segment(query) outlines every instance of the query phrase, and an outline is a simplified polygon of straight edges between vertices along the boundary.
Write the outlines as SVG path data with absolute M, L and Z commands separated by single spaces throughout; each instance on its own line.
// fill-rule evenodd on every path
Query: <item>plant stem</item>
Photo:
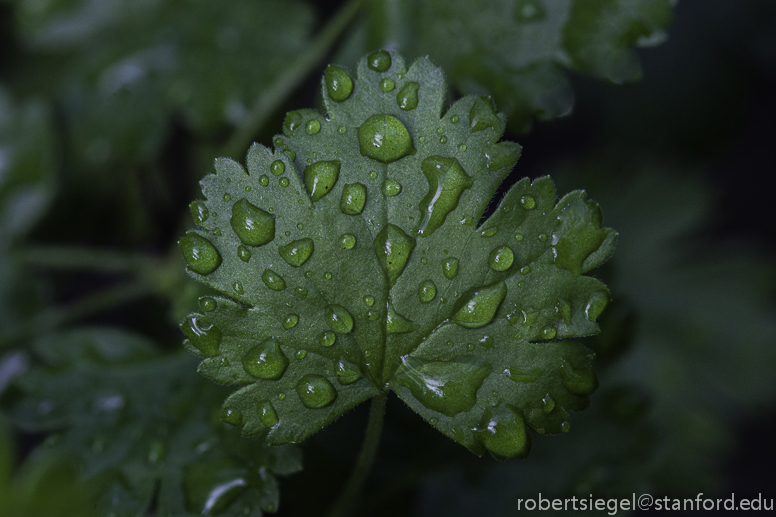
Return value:
M 149 295 L 153 293 L 152 287 L 145 282 L 137 282 L 128 285 L 124 284 L 106 289 L 90 295 L 67 306 L 59 308 L 52 308 L 13 329 L 0 339 L 0 350 L 36 336 L 44 334 L 73 321 L 110 309 L 123 304 Z
M 30 265 L 59 269 L 79 269 L 102 272 L 147 272 L 152 269 L 159 269 L 159 261 L 155 258 L 147 255 L 108 251 L 89 248 L 62 246 L 29 246 L 14 253 L 14 257 Z
M 245 119 L 222 149 L 220 154 L 241 160 L 242 155 L 250 144 L 254 136 L 276 109 L 288 99 L 313 67 L 327 54 L 341 33 L 345 30 L 360 8 L 364 0 L 350 0 L 328 22 L 308 45 L 305 51 L 289 64 L 272 85 L 257 98 Z
M 329 517 L 346 517 L 353 506 L 354 499 L 360 491 L 370 471 L 378 449 L 383 423 L 388 390 L 385 391 L 372 399 L 371 404 L 365 439 L 355 465 L 346 484 L 329 513 Z

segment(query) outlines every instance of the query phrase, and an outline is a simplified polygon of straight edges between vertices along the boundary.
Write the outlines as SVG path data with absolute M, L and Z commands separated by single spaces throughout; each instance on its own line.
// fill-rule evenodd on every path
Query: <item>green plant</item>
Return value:
M 641 76 L 634 48 L 663 42 L 674 5 L 670 0 L 470 1 L 353 0 L 332 5 L 299 0 L 180 1 L 7 0 L 0 3 L 0 424 L 0 514 L 190 515 L 335 514 L 512 515 L 517 499 L 542 494 L 630 496 L 633 491 L 711 491 L 721 472 L 708 461 L 730 445 L 731 421 L 773 401 L 773 265 L 742 253 L 721 257 L 718 244 L 697 254 L 692 247 L 710 214 L 707 181 L 682 179 L 687 167 L 656 160 L 710 127 L 703 116 L 670 117 L 656 88 L 614 88 L 580 75 L 621 84 Z M 683 162 L 706 168 L 720 145 L 698 145 L 698 155 L 683 156 Z M 704 91 L 739 100 L 747 96 L 703 78 Z M 717 27 L 707 31 L 733 51 L 740 42 Z M 525 455 L 536 432 L 560 436 L 536 440 L 528 460 L 492 461 Z M 545 125 L 573 109 L 572 83 L 580 98 L 580 114 Z M 597 206 L 578 187 L 606 208 L 606 227 Z M 608 225 L 623 233 L 611 261 L 615 235 Z M 656 109 L 638 111 L 643 97 Z M 72 506 L 59 504 L 71 492 Z

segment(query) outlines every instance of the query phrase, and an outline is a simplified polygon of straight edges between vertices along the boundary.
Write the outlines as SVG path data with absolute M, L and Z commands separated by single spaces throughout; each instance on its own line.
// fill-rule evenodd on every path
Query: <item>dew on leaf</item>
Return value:
M 395 311 L 392 302 L 389 302 L 387 318 L 386 319 L 386 331 L 388 334 L 403 333 L 410 332 L 416 330 L 419 326 L 411 321 L 411 320 Z
M 282 175 L 285 171 L 285 165 L 283 161 L 279 160 L 274 160 L 270 166 L 270 170 L 273 175 L 277 176 Z
M 597 291 L 592 295 L 587 304 L 585 310 L 586 319 L 590 321 L 595 321 L 600 316 L 610 300 L 610 296 L 608 292 L 604 291 Z
M 525 195 L 527 196 L 522 196 L 520 200 L 521 205 L 526 209 L 530 210 L 535 208 L 536 207 L 536 203 L 533 197 L 529 196 Z
M 181 329 L 188 339 L 191 344 L 207 356 L 213 356 L 219 354 L 219 349 L 222 338 L 221 332 L 213 325 L 201 320 L 201 316 L 195 314 L 187 317 L 181 325 Z
M 356 242 L 356 238 L 353 234 L 345 233 L 340 236 L 339 241 L 340 248 L 347 250 L 351 249 L 355 246 Z
M 178 243 L 181 250 L 190 270 L 202 275 L 208 275 L 217 269 L 222 262 L 222 258 L 220 254 L 213 244 L 203 237 L 193 232 L 187 232 L 184 237 L 180 239 Z
M 286 114 L 283 125 L 286 135 L 293 131 L 300 128 L 304 122 L 304 119 L 302 113 L 298 111 L 291 111 Z M 284 151 L 288 147 L 284 146 Z M 280 142 L 282 143 L 282 139 Z
M 326 280 L 330 280 L 332 277 L 332 273 L 330 272 L 326 272 L 324 273 L 324 277 Z
M 594 392 L 598 385 L 598 381 L 594 372 L 591 368 L 575 368 L 565 360 L 561 360 L 560 371 L 562 384 L 568 391 L 576 395 L 589 395 Z
M 481 236 L 485 238 L 489 238 L 495 235 L 498 231 L 498 226 L 492 226 L 492 227 L 485 229 L 484 228 L 481 232 Z
M 449 280 L 453 280 L 457 276 L 459 268 L 459 259 L 452 257 L 451 258 L 443 259 L 442 264 L 443 273 L 445 277 Z
M 438 424 L 438 418 L 434 417 L 432 417 L 428 420 L 430 424 L 430 425 L 435 426 Z
M 424 159 L 421 165 L 421 170 L 426 177 L 429 185 L 429 190 L 426 196 L 420 201 L 419 206 L 422 218 L 418 232 L 423 237 L 430 236 L 437 228 L 443 224 L 448 214 L 457 207 L 462 193 L 473 185 L 472 179 L 455 158 L 450 158 L 434 155 Z
M 278 399 L 282 401 L 283 399 L 284 401 L 286 397 L 285 393 L 280 392 L 277 396 Z
M 324 80 L 329 97 L 336 102 L 342 102 L 348 99 L 352 93 L 353 89 L 353 81 L 347 73 L 340 67 L 333 65 L 329 65 L 324 74 Z
M 544 413 L 547 414 L 551 413 L 555 407 L 555 402 L 549 393 L 542 398 L 543 410 Z
M 292 161 L 295 160 L 296 156 L 295 152 L 293 150 L 289 149 L 285 149 L 284 152 Z
M 261 401 L 257 404 L 257 411 L 259 419 L 264 426 L 268 428 L 271 428 L 278 424 L 279 419 L 275 409 L 270 401 L 265 399 Z
M 232 207 L 232 216 L 230 220 L 230 224 L 233 230 L 238 237 L 244 244 L 252 246 L 262 246 L 272 241 L 275 236 L 275 216 L 255 206 L 243 198 L 237 202 Z
M 295 357 L 300 360 L 304 359 L 307 355 L 307 351 L 303 349 L 299 349 L 301 350 L 297 350 L 295 354 Z
M 322 346 L 328 347 L 333 346 L 336 341 L 336 336 L 334 332 L 326 331 L 321 334 L 320 338 L 320 342 Z
M 396 181 L 392 179 L 387 179 L 384 184 L 384 191 L 385 195 L 390 197 L 398 195 L 402 191 L 402 186 Z
M 492 337 L 488 336 L 483 336 L 479 341 L 480 346 L 482 346 L 486 348 L 493 348 L 495 344 L 495 340 Z
M 241 282 L 237 281 L 234 281 L 232 285 L 233 289 L 236 293 L 241 295 L 244 294 L 244 290 Z
M 508 405 L 498 405 L 485 410 L 477 427 L 473 431 L 475 439 L 479 442 L 497 459 L 516 458 L 524 458 L 528 455 L 531 445 L 531 436 L 526 428 L 525 421 L 520 411 Z
M 312 374 L 307 374 L 299 380 L 296 386 L 297 393 L 304 406 L 310 409 L 314 409 L 323 408 L 333 403 L 337 396 L 337 391 L 328 379 L 320 375 Z
M 354 324 L 351 314 L 343 307 L 335 304 L 326 308 L 325 313 L 325 320 L 328 326 L 336 333 L 345 334 L 352 332 Z
M 319 161 L 305 167 L 303 175 L 306 189 L 311 198 L 314 202 L 320 199 L 331 191 L 338 179 L 340 171 L 341 163 L 338 159 L 329 161 Z
M 456 124 L 459 122 L 459 116 L 457 115 L 453 115 L 451 118 L 451 123 Z
M 260 176 L 259 181 L 260 185 L 265 187 L 268 186 L 269 182 L 269 180 L 268 176 L 263 174 L 263 175 Z
M 415 152 L 410 135 L 404 124 L 394 116 L 386 114 L 377 114 L 371 116 L 358 128 L 359 148 L 362 155 L 384 163 L 390 163 Z
M 221 420 L 226 423 L 233 426 L 237 426 L 241 425 L 243 421 L 243 417 L 242 412 L 236 409 L 228 408 L 222 408 L 221 415 Z
M 192 202 L 189 206 L 191 215 L 194 221 L 198 226 L 202 226 L 209 218 L 209 211 L 204 201 L 199 200 Z
M 411 254 L 416 245 L 415 239 L 407 235 L 400 227 L 390 223 L 379 232 L 374 241 L 374 248 L 381 266 L 388 276 L 389 284 L 392 287 L 405 268 L 409 260 Z
M 279 254 L 287 264 L 293 267 L 301 267 L 312 255 L 314 251 L 314 243 L 312 239 L 308 238 L 295 240 L 285 245 L 279 246 L 278 250 Z
M 342 196 L 340 199 L 340 208 L 343 214 L 352 215 L 358 215 L 364 211 L 364 206 L 366 203 L 366 185 L 359 183 L 348 183 L 342 190 Z
M 472 290 L 463 298 L 451 320 L 456 323 L 466 328 L 478 328 L 487 325 L 492 321 L 499 306 L 506 296 L 507 292 L 507 287 L 503 281 L 493 285 Z
M 529 273 L 530 273 L 531 269 L 530 266 L 526 266 L 528 265 L 524 266 L 520 269 L 520 274 L 525 275 Z
M 542 330 L 542 339 L 552 339 L 556 336 L 557 332 L 555 328 L 553 327 L 548 327 Z
M 231 200 L 231 196 L 227 193 L 228 194 L 224 194 L 223 199 L 225 201 L 229 201 Z
M 444 135 L 439 138 L 440 143 L 444 144 L 447 143 L 447 136 Z
M 548 240 L 548 236 L 546 234 L 542 233 L 538 235 L 538 240 L 542 242 L 546 242 Z
M 421 282 L 418 289 L 418 296 L 421 303 L 427 303 L 433 300 L 436 296 L 437 291 L 435 285 L 433 281 L 429 279 Z
M 346 127 L 342 126 L 338 128 L 338 133 L 341 134 L 345 134 L 347 130 Z
M 489 264 L 490 268 L 496 271 L 504 271 L 510 268 L 514 260 L 514 255 L 511 249 L 507 246 L 502 246 L 491 250 L 489 257 Z
M 475 100 L 469 113 L 470 128 L 472 132 L 481 131 L 490 128 L 495 129 L 500 125 L 500 121 L 497 115 L 491 97 L 478 96 Z
M 280 177 L 278 184 L 282 187 L 287 187 L 289 184 L 289 179 L 285 177 L 281 178 Z
M 336 364 L 337 380 L 342 385 L 349 385 L 361 379 L 363 376 L 357 366 L 343 359 L 339 359 Z
M 399 91 L 396 98 L 397 104 L 400 109 L 404 111 L 410 111 L 416 109 L 419 103 L 418 93 L 419 87 L 419 83 L 412 81 L 405 84 Z M 424 140 L 421 136 L 421 142 Z
M 518 241 L 518 242 L 523 240 L 523 235 L 518 233 L 515 236 L 515 240 Z
M 392 59 L 389 53 L 383 50 L 379 50 L 372 53 L 367 56 L 367 65 L 372 70 L 381 73 L 388 71 L 390 68 L 392 63 Z
M 261 276 L 262 280 L 267 287 L 273 290 L 277 291 L 281 291 L 286 289 L 286 284 L 284 280 L 281 276 L 270 269 L 265 269 Z
M 297 314 L 291 313 L 286 316 L 283 322 L 283 327 L 288 330 L 292 328 L 297 325 L 299 321 L 299 317 Z
M 243 369 L 250 375 L 256 378 L 276 380 L 282 377 L 289 363 L 288 359 L 282 351 L 277 341 L 273 339 L 269 339 L 254 347 L 243 357 L 242 361 Z
M 217 303 L 215 299 L 211 297 L 201 297 L 199 300 L 199 304 L 201 309 L 206 312 L 211 312 L 217 308 Z
M 458 146 L 458 150 L 464 152 L 467 150 L 467 146 L 465 144 L 461 144 Z
M 394 89 L 395 85 L 394 81 L 389 78 L 386 78 L 381 81 L 380 86 L 383 92 L 388 92 Z
M 367 312 L 366 317 L 368 320 L 372 321 L 377 320 L 380 316 L 379 312 L 371 310 Z
M 305 127 L 305 132 L 309 135 L 313 135 L 318 133 L 321 128 L 321 123 L 317 120 L 313 119 L 308 121 Z
M 369 306 L 373 306 L 375 302 L 375 298 L 374 297 L 370 295 L 366 295 L 363 300 L 365 305 Z

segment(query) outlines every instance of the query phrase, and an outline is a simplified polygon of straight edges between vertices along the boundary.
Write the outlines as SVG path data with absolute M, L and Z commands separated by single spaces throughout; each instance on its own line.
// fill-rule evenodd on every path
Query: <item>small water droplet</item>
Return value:
M 313 119 L 308 121 L 305 127 L 305 132 L 309 135 L 313 135 L 318 133 L 321 128 L 321 123 L 317 120 Z
M 498 231 L 498 226 L 494 226 L 487 229 L 482 230 L 481 232 L 481 236 L 485 238 L 489 238 L 495 235 Z
M 418 234 L 424 237 L 428 237 L 439 227 L 444 223 L 448 214 L 457 208 L 460 199 L 464 191 L 470 188 L 473 184 L 473 180 L 466 172 L 456 158 L 449 158 L 436 155 L 425 158 L 421 164 L 421 169 L 429 184 L 429 190 L 425 197 L 418 203 L 422 219 Z
M 320 338 L 320 342 L 322 346 L 329 347 L 334 345 L 336 341 L 336 336 L 334 332 L 326 331 L 321 334 Z
M 367 65 L 371 70 L 382 73 L 388 71 L 393 63 L 390 54 L 386 51 L 380 50 L 372 53 L 367 56 Z
M 429 419 L 429 423 L 433 426 L 435 426 L 438 424 L 438 420 L 436 417 L 432 417 Z
M 391 91 L 395 88 L 395 84 L 394 81 L 389 78 L 386 78 L 381 81 L 380 86 L 383 92 L 387 92 Z
M 367 319 L 372 321 L 377 320 L 380 316 L 380 315 L 379 311 L 377 311 L 369 310 L 366 315 Z
M 429 279 L 428 280 L 422 281 L 419 285 L 418 295 L 421 303 L 427 303 L 433 300 L 436 296 L 437 291 L 434 282 Z
M 282 377 L 289 363 L 288 359 L 282 351 L 276 340 L 271 339 L 261 343 L 253 348 L 243 357 L 242 361 L 243 369 L 250 375 L 256 378 L 276 380 Z
M 307 355 L 307 351 L 303 349 L 300 349 L 302 350 L 298 350 L 295 354 L 295 357 L 300 360 L 304 359 Z
M 489 264 L 490 268 L 496 271 L 505 271 L 511 266 L 514 260 L 514 255 L 511 249 L 507 246 L 502 246 L 491 250 L 489 257 Z
M 529 196 L 522 196 L 520 202 L 523 207 L 528 210 L 533 209 L 536 207 L 536 203 L 533 197 Z
M 221 421 L 228 424 L 233 426 L 237 426 L 241 425 L 243 421 L 243 417 L 242 412 L 236 409 L 228 408 L 222 408 L 221 415 Z
M 296 314 L 292 313 L 288 315 L 287 315 L 283 322 L 283 325 L 286 330 L 290 329 L 297 325 L 299 321 L 299 316 Z
M 217 269 L 220 265 L 222 261 L 221 255 L 212 243 L 203 237 L 193 232 L 187 232 L 185 235 L 178 243 L 181 250 L 190 270 L 202 275 L 208 275 Z
M 379 262 L 384 271 L 388 274 L 389 283 L 389 287 L 393 286 L 398 278 L 404 270 L 409 260 L 411 254 L 416 245 L 416 240 L 408 235 L 399 227 L 390 223 L 378 233 L 373 243 Z
M 518 241 L 518 242 L 523 240 L 523 235 L 518 233 L 515 236 L 515 240 Z
M 428 262 L 428 260 L 424 257 L 422 257 L 421 260 L 421 264 L 426 265 Z
M 340 173 L 341 162 L 337 160 L 319 161 L 305 167 L 303 175 L 307 191 L 313 202 L 317 201 L 330 192 L 336 183 Z
M 410 135 L 404 124 L 397 118 L 392 115 L 384 114 L 371 115 L 358 129 L 359 148 L 362 155 L 384 163 L 390 163 L 413 153 L 414 149 Z
M 370 295 L 366 295 L 363 299 L 364 304 L 368 306 L 373 306 L 375 302 L 375 298 L 374 297 Z
M 283 394 L 282 392 L 278 394 L 277 397 L 280 400 L 285 400 L 286 396 L 284 392 Z
M 343 213 L 349 215 L 358 215 L 362 213 L 366 202 L 367 192 L 366 186 L 360 183 L 353 183 L 351 184 L 347 184 L 343 189 L 340 204 L 340 208 Z
M 211 297 L 201 297 L 199 300 L 199 304 L 201 309 L 206 312 L 211 312 L 217 308 L 217 303 L 215 299 Z
M 293 267 L 301 267 L 312 255 L 314 251 L 314 243 L 312 239 L 308 238 L 303 238 L 291 242 L 278 248 L 279 254 L 284 261 Z
M 232 285 L 233 289 L 236 293 L 241 295 L 244 294 L 244 290 L 242 285 L 240 281 L 235 281 Z
M 231 200 L 231 196 L 228 194 L 223 194 L 225 195 L 223 197 L 224 201 L 229 201 Z
M 270 169 L 271 173 L 276 176 L 282 175 L 285 171 L 285 165 L 283 161 L 279 160 L 276 160 L 271 163 Z
M 213 356 L 219 354 L 219 349 L 222 338 L 221 332 L 211 324 L 204 320 L 203 316 L 194 314 L 190 316 L 179 326 L 191 344 L 206 356 Z
M 286 149 L 285 151 L 284 149 L 284 154 L 289 157 L 292 161 L 295 160 L 296 156 L 295 152 L 294 151 L 290 149 Z
M 324 277 L 326 280 L 330 280 L 332 277 L 332 273 L 330 272 L 325 272 Z
M 342 135 L 343 134 L 345 134 L 347 130 L 346 127 L 342 126 L 338 128 L 338 133 Z
M 444 135 L 439 138 L 440 143 L 444 144 L 447 143 L 447 136 Z
M 557 332 L 555 328 L 553 327 L 546 327 L 542 332 L 542 338 L 545 339 L 552 339 L 556 336 Z
M 458 147 L 459 151 L 465 152 L 467 150 L 467 146 L 464 144 L 460 144 Z
M 349 75 L 340 67 L 333 65 L 329 65 L 324 74 L 324 80 L 329 97 L 336 102 L 342 102 L 348 99 L 353 90 L 353 82 Z
M 270 269 L 265 269 L 261 277 L 266 286 L 271 289 L 277 291 L 281 291 L 286 288 L 286 284 L 284 280 L 281 276 Z
M 264 400 L 258 403 L 257 408 L 258 415 L 260 420 L 265 427 L 270 428 L 274 427 L 279 421 L 277 414 L 273 406 L 269 400 Z
M 260 185 L 265 187 L 268 186 L 269 182 L 269 179 L 267 175 L 261 175 L 259 179 L 259 181 Z
M 398 195 L 402 191 L 402 186 L 396 181 L 392 179 L 387 179 L 384 184 L 384 191 L 385 195 L 390 197 Z
M 458 115 L 454 115 L 451 117 L 451 121 L 453 124 L 457 124 L 459 121 L 459 117 Z
M 189 206 L 191 215 L 194 221 L 198 226 L 202 226 L 209 218 L 209 211 L 204 201 L 199 200 L 192 202 Z
M 525 265 L 527 266 L 523 266 L 520 270 L 520 274 L 525 275 L 529 273 L 530 273 L 531 270 L 529 266 Z
M 353 364 L 343 359 L 341 359 L 336 363 L 337 377 L 338 382 L 343 385 L 349 385 L 361 379 L 363 376 L 357 367 Z
M 287 187 L 289 184 L 289 179 L 285 177 L 281 178 L 280 177 L 279 184 L 282 187 Z
M 453 280 L 457 276 L 459 268 L 459 259 L 452 257 L 451 258 L 443 259 L 442 264 L 443 273 L 445 277 L 449 280 Z
M 475 350 L 476 346 L 474 343 L 470 343 L 467 345 L 467 349 L 470 351 L 471 351 Z
M 410 111 L 416 109 L 419 103 L 418 91 L 419 89 L 419 83 L 412 81 L 405 84 L 399 91 L 396 98 L 397 104 L 400 109 L 404 111 Z
M 354 321 L 351 315 L 345 308 L 340 305 L 330 305 L 325 311 L 325 321 L 330 328 L 337 333 L 344 334 L 352 332 L 354 324 Z
M 490 286 L 473 289 L 459 302 L 457 310 L 451 319 L 452 321 L 465 328 L 477 328 L 482 327 L 490 323 L 493 319 L 500 305 L 506 296 L 507 292 L 507 288 L 504 282 L 500 282 Z
M 302 402 L 307 408 L 312 409 L 323 408 L 333 403 L 337 396 L 337 391 L 328 379 L 322 376 L 314 374 L 308 374 L 300 379 L 296 386 L 296 390 Z
M 339 244 L 342 249 L 349 250 L 355 246 L 356 242 L 356 237 L 352 234 L 347 233 L 341 235 L 339 239 Z
M 538 235 L 538 240 L 542 242 L 546 242 L 548 240 L 548 236 L 545 234 L 543 233 Z

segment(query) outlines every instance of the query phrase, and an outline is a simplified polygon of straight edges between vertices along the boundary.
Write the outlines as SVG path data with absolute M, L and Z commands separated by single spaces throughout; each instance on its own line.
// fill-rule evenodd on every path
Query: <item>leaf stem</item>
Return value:
M 289 64 L 272 85 L 258 96 L 247 116 L 221 150 L 221 155 L 239 159 L 248 147 L 254 136 L 276 109 L 288 99 L 309 72 L 329 51 L 341 33 L 345 30 L 360 8 L 364 0 L 350 0 L 328 22 L 308 45 L 305 51 Z
M 346 517 L 353 508 L 354 499 L 360 491 L 367 477 L 376 456 L 382 432 L 386 402 L 389 391 L 386 390 L 372 399 L 367 427 L 363 444 L 355 465 L 345 486 L 328 514 L 329 517 Z
M 90 295 L 64 307 L 52 308 L 11 330 L 4 336 L 0 336 L 0 350 L 36 336 L 44 334 L 73 321 L 98 313 L 152 294 L 153 290 L 147 282 L 136 282 L 128 285 L 124 284 L 108 288 Z

